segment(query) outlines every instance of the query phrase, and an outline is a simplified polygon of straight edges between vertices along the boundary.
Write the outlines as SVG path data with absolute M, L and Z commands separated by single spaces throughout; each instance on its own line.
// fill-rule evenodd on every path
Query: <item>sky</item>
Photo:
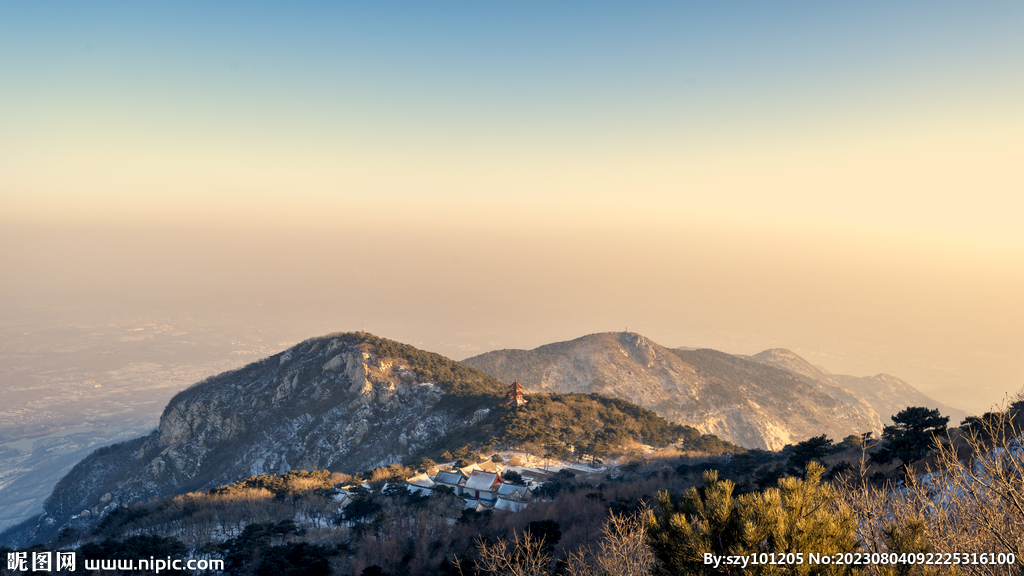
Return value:
M 201 315 L 229 309 L 277 328 L 316 334 L 360 328 L 459 359 L 499 348 L 531 348 L 596 332 L 634 330 L 665 346 L 710 347 L 743 355 L 783 346 L 836 373 L 896 375 L 944 402 L 978 412 L 1024 386 L 1024 106 L 1024 5 L 1019 2 L 911 2 L 664 2 L 368 3 L 0 3 L 0 268 L 0 302 L 8 309 L 160 309 Z

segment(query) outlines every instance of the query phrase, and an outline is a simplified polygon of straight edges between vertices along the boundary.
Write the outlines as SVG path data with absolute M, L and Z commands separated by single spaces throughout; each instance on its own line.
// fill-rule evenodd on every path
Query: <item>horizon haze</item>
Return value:
M 601 3 L 432 6 L 223 4 L 149 5 L 105 2 L 85 5 L 0 5 L 0 319 L 6 393 L 39 388 L 48 375 L 28 373 L 38 358 L 60 353 L 98 326 L 185 325 L 216 332 L 199 358 L 209 370 L 257 359 L 228 350 L 237 342 L 268 353 L 308 337 L 361 329 L 461 360 L 494 349 L 535 347 L 592 333 L 628 330 L 670 347 L 707 347 L 738 355 L 785 347 L 836 374 L 896 376 L 941 402 L 978 414 L 1024 387 L 1024 173 L 1017 167 L 1024 150 L 1024 5 L 1005 1 L 971 5 L 908 3 L 745 5 L 654 3 L 640 7 Z M 73 381 L 87 370 L 73 363 L 61 367 Z M 165 362 L 188 364 L 185 350 Z

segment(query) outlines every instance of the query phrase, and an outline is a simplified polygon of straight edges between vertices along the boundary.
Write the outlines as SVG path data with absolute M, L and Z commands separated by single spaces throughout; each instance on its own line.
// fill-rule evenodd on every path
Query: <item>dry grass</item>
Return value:
M 915 523 L 923 523 L 926 536 L 934 552 L 949 553 L 993 553 L 1014 554 L 1017 560 L 1016 570 L 1024 569 L 1024 451 L 1020 446 L 1021 429 L 1011 416 L 1004 412 L 973 434 L 951 434 L 948 442 L 942 444 L 928 460 L 916 468 L 925 474 L 919 482 L 910 474 L 906 486 L 871 487 L 865 483 L 847 485 L 842 493 L 859 518 L 859 535 L 870 552 L 892 552 L 895 544 L 887 531 L 898 530 L 905 531 Z M 1011 567 L 973 564 L 958 567 L 960 574 L 985 576 L 1011 573 Z

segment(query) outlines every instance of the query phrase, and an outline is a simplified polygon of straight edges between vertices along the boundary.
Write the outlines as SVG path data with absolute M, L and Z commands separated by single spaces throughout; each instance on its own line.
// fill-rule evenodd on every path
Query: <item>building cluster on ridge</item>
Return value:
M 466 499 L 468 508 L 473 508 L 479 511 L 490 509 L 518 512 L 527 506 L 527 501 L 534 498 L 529 486 L 520 486 L 505 481 L 501 476 L 505 466 L 494 462 L 482 462 L 461 468 L 442 469 L 432 476 L 425 473 L 408 479 L 407 484 L 410 491 L 426 495 L 438 487 L 446 487 L 452 489 L 456 495 Z

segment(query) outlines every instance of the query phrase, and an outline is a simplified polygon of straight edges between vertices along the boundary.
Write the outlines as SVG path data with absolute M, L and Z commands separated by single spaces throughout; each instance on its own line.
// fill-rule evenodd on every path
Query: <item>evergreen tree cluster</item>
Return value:
M 708 448 L 719 453 L 740 452 L 744 449 L 709 435 L 703 435 L 691 427 L 670 423 L 653 412 L 630 402 L 593 394 L 530 394 L 526 405 L 519 407 L 502 407 L 496 410 L 496 429 L 500 430 L 497 443 L 516 448 L 528 446 L 543 447 L 554 456 L 561 456 L 570 448 L 577 453 L 584 453 L 594 458 L 601 458 L 622 445 L 633 442 L 656 446 L 664 446 L 682 439 L 688 449 Z
M 647 520 L 649 541 L 657 560 L 655 575 L 716 575 L 767 574 L 835 575 L 852 573 L 852 567 L 809 563 L 775 564 L 739 565 L 722 563 L 717 565 L 705 563 L 706 556 L 747 556 L 764 553 L 780 555 L 816 553 L 831 555 L 856 551 L 860 546 L 856 533 L 856 522 L 851 509 L 840 502 L 832 488 L 822 481 L 823 466 L 813 461 L 808 465 L 805 479 L 791 477 L 780 480 L 777 488 L 736 496 L 734 482 L 720 479 L 715 471 L 705 472 L 703 486 L 691 488 L 679 498 L 673 498 L 665 491 L 657 497 L 658 510 L 648 512 Z
M 896 459 L 906 465 L 924 458 L 946 432 L 949 418 L 941 415 L 938 409 L 930 409 L 923 407 L 908 407 L 892 417 L 894 424 L 883 428 L 883 447 L 872 456 L 875 461 L 886 464 Z
M 331 573 L 330 558 L 337 553 L 336 548 L 302 542 L 290 542 L 284 541 L 290 536 L 300 536 L 301 532 L 292 520 L 288 519 L 275 523 L 256 523 L 246 526 L 240 535 L 216 547 L 224 557 L 227 571 L 231 573 L 252 573 L 258 576 L 319 576 Z

